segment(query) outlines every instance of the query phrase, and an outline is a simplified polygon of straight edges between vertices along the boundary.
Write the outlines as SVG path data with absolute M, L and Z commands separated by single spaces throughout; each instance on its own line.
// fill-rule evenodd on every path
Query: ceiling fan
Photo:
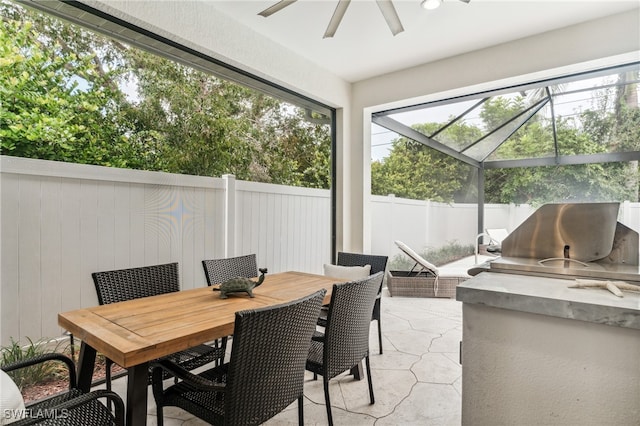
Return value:
M 394 6 L 391 0 L 375 0 L 391 31 L 394 36 L 404 30 Z M 351 1 L 352 0 L 339 0 L 335 10 L 324 34 L 323 38 L 329 38 L 334 36 L 343 17 Z M 281 0 L 257 14 L 267 18 L 268 17 L 288 6 L 296 2 L 298 0 Z M 421 3 L 424 8 L 434 8 L 440 5 L 442 0 L 423 0 Z M 468 4 L 471 0 L 459 0 Z

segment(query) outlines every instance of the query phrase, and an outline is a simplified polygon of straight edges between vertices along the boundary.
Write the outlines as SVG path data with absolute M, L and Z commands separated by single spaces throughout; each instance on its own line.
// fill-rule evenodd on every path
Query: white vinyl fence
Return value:
M 372 253 L 387 253 L 391 258 L 401 252 L 393 242 L 398 239 L 419 252 L 427 248 L 438 248 L 453 242 L 463 245 L 473 245 L 478 233 L 478 215 L 477 204 L 453 204 L 397 198 L 393 195 L 371 197 L 372 234 Z M 484 216 L 485 228 L 504 228 L 511 232 L 536 210 L 528 205 L 520 205 L 486 204 Z
M 211 178 L 119 169 L 2 156 L 0 160 L 0 319 L 0 345 L 7 345 L 12 337 L 17 340 L 57 337 L 64 331 L 57 325 L 57 313 L 98 304 L 91 272 L 173 262 L 179 262 L 181 288 L 186 289 L 206 285 L 201 260 L 256 253 L 259 267 L 267 267 L 271 273 L 293 269 L 321 274 L 323 263 L 330 263 L 330 194 L 328 190 L 308 189 L 237 181 L 231 176 Z
M 8 341 L 59 337 L 63 331 L 57 324 L 57 313 L 98 304 L 91 276 L 92 272 L 172 262 L 179 262 L 182 289 L 207 285 L 200 260 L 256 253 L 259 267 L 266 267 L 273 273 L 291 269 L 322 274 L 322 265 L 330 262 L 330 191 L 237 181 L 233 176 L 212 178 L 120 169 L 0 156 L 0 345 L 8 345 Z M 477 206 L 473 204 L 451 204 L 402 199 L 391 196 L 371 196 L 371 253 L 393 256 L 399 253 L 393 240 L 400 240 L 417 250 L 440 247 L 452 241 L 473 245 L 477 232 Z M 530 206 L 485 205 L 485 227 L 513 230 L 534 211 Z M 624 202 L 620 210 L 620 221 L 636 231 L 640 230 L 640 204 Z

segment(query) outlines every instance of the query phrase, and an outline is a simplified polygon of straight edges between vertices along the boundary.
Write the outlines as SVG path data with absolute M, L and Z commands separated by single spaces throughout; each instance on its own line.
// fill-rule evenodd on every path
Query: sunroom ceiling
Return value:
M 392 0 L 404 30 L 393 37 L 375 0 L 351 0 L 335 35 L 330 38 L 322 38 L 339 0 L 299 0 L 266 18 L 257 14 L 279 0 L 203 0 L 241 25 L 249 28 L 259 36 L 269 39 L 300 56 L 350 82 L 354 82 L 426 63 L 593 20 L 638 8 L 638 0 L 472 0 L 468 3 L 455 0 L 445 0 L 437 10 L 426 10 L 420 7 L 421 0 Z
M 633 63 L 622 67 L 508 88 L 490 92 L 473 94 L 459 98 L 409 106 L 375 113 L 372 122 L 403 136 L 445 153 L 473 166 L 487 168 L 539 166 L 561 164 L 579 164 L 639 160 L 640 152 L 619 145 L 602 143 L 602 152 L 578 152 L 556 133 L 557 127 L 560 122 L 578 129 L 585 126 L 583 113 L 591 111 L 603 111 L 613 113 L 621 90 L 632 91 L 637 109 L 640 63 Z M 532 123 L 536 123 L 540 130 L 536 142 L 539 146 L 537 150 L 524 152 L 514 148 L 519 131 Z M 486 104 L 508 105 L 509 114 L 496 121 L 487 120 L 483 115 Z

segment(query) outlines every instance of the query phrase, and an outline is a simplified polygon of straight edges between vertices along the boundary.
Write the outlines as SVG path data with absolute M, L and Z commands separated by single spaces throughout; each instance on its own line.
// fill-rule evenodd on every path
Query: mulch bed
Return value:
M 23 388 L 21 392 L 25 401 L 27 404 L 32 401 L 36 401 L 55 394 L 67 391 L 69 384 L 67 377 L 60 379 L 54 379 L 27 387 Z M 94 382 L 105 378 L 105 364 L 103 358 L 97 358 L 93 376 L 93 380 Z M 124 370 L 119 366 L 114 364 L 112 368 L 112 378 L 116 374 Z

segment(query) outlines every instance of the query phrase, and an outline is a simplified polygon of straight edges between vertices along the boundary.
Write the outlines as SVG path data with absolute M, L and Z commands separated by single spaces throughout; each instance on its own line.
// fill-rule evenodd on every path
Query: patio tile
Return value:
M 460 413 L 461 399 L 460 394 L 452 387 L 448 385 L 424 383 L 418 383 L 413 389 L 410 395 L 399 404 L 392 415 L 381 418 L 376 422 L 376 426 L 388 425 L 460 425 L 461 421 Z
M 367 381 L 341 380 L 341 386 L 346 407 L 348 411 L 366 414 L 378 418 L 390 415 L 398 404 L 411 393 L 413 387 L 417 382 L 415 375 L 406 370 L 372 370 L 372 378 L 374 390 L 375 404 L 370 404 Z
M 410 354 L 397 351 L 391 348 L 389 342 L 384 342 L 384 352 L 381 356 L 379 353 L 374 353 L 370 355 L 371 366 L 373 370 L 409 370 L 413 364 L 420 360 L 420 355 L 414 354 Z
M 421 360 L 416 363 L 410 370 L 416 375 L 418 382 L 423 382 L 445 384 L 453 384 L 461 375 L 461 366 L 444 355 L 440 353 L 427 353 L 422 356 Z
M 462 331 L 459 329 L 454 329 L 446 331 L 441 335 L 433 339 L 429 348 L 429 352 L 446 352 L 450 353 L 459 351 L 460 342 L 462 339 Z
M 438 334 L 432 333 L 410 329 L 412 330 L 396 331 L 391 335 L 387 334 L 387 337 L 395 350 L 409 354 L 420 355 L 423 353 L 428 352 L 433 340 L 441 336 Z

